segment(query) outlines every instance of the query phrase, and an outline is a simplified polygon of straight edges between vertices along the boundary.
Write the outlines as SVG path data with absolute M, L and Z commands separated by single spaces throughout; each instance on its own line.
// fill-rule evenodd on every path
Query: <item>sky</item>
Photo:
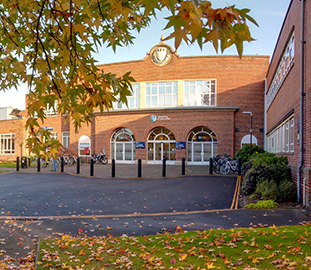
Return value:
M 248 8 L 251 10 L 249 14 L 258 22 L 258 27 L 249 22 L 251 34 L 255 41 L 244 44 L 243 55 L 265 55 L 272 56 L 277 39 L 285 16 L 291 0 L 212 0 L 213 7 L 224 7 L 228 5 L 236 5 L 237 8 Z M 171 33 L 168 30 L 162 31 L 166 24 L 165 18 L 169 13 L 158 13 L 157 20 L 153 20 L 150 26 L 134 36 L 136 36 L 134 44 L 129 47 L 118 47 L 115 54 L 111 48 L 101 48 L 98 53 L 94 55 L 99 64 L 113 63 L 118 62 L 143 59 L 153 46 L 157 45 L 160 41 L 161 35 L 167 36 Z M 23 110 L 25 109 L 25 95 L 27 92 L 27 86 L 21 86 L 18 90 L 13 89 L 4 93 L 0 91 L 0 107 L 6 107 L 11 106 Z M 217 54 L 211 44 L 205 44 L 202 51 L 196 44 L 191 46 L 183 44 L 178 48 L 177 53 L 181 56 L 215 55 Z M 224 51 L 223 55 L 237 55 L 235 46 Z M 165 42 L 174 49 L 174 41 L 170 40 Z

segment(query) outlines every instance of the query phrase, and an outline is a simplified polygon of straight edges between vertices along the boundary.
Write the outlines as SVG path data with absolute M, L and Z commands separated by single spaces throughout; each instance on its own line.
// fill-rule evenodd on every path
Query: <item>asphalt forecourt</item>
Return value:
M 165 178 L 145 179 L 103 179 L 56 173 L 49 174 L 45 173 L 12 173 L 1 175 L 0 184 L 1 216 L 22 217 L 34 218 L 39 217 L 56 217 L 114 215 L 123 214 L 127 215 L 161 213 L 176 213 L 196 211 L 204 211 L 222 209 L 230 209 L 237 189 L 237 177 L 197 176 L 189 176 Z

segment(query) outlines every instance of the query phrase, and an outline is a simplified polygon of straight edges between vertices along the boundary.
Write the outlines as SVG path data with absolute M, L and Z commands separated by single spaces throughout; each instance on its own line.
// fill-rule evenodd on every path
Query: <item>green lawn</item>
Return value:
M 0 168 L 11 168 L 16 167 L 16 162 L 0 162 Z
M 311 224 L 299 226 L 239 229 L 223 230 L 212 230 L 184 233 L 178 226 L 176 233 L 152 236 L 130 237 L 126 236 L 115 238 L 110 235 L 106 237 L 72 237 L 65 235 L 57 239 L 46 239 L 41 242 L 38 269 L 94 269 L 98 270 L 109 269 L 169 269 L 173 270 L 192 269 L 246 269 L 250 270 L 261 269 L 296 269 L 311 270 Z

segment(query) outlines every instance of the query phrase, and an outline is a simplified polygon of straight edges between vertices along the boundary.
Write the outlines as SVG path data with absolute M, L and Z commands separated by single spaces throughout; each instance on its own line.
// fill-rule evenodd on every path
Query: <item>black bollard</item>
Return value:
M 213 175 L 213 158 L 210 158 L 209 172 L 210 175 Z
M 240 156 L 237 160 L 238 164 L 238 175 L 241 175 L 241 170 L 242 172 L 241 168 L 241 164 L 242 166 Z
M 40 160 L 41 160 L 38 156 L 37 161 L 37 172 L 40 172 L 41 168 L 41 165 Z
M 111 169 L 112 169 L 111 173 L 111 177 L 113 177 L 114 179 L 115 175 L 115 159 L 112 159 L 112 165 Z
M 183 156 L 182 161 L 182 175 L 185 175 L 185 159 Z
M 80 174 L 80 157 L 77 158 L 77 162 L 76 173 L 79 174 Z
M 61 172 L 64 172 L 64 159 L 65 158 L 61 157 Z
M 20 163 L 19 165 L 20 160 L 19 162 L 19 157 L 17 157 L 16 160 L 16 171 L 20 171 L 19 170 L 20 165 L 19 167 Z
M 93 158 L 91 158 L 90 163 L 90 176 L 94 176 L 94 162 Z
M 138 178 L 141 178 L 142 176 L 142 166 L 141 159 L 138 159 Z
M 166 160 L 167 159 L 163 158 L 162 165 L 162 177 L 166 177 Z

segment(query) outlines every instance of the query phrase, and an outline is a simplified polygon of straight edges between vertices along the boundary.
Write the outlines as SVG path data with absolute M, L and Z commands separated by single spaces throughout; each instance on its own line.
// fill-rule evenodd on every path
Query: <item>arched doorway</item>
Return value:
M 217 154 L 218 145 L 218 141 L 215 132 L 210 129 L 206 127 L 200 126 L 202 127 L 197 127 L 192 130 L 191 131 L 188 136 L 187 143 L 188 147 L 187 152 L 187 156 L 188 164 L 199 165 L 208 165 L 210 158 Z
M 148 137 L 148 163 L 161 163 L 164 158 L 165 158 L 168 164 L 174 164 L 176 159 L 176 142 L 174 134 L 168 129 L 164 127 L 158 127 L 153 129 L 150 133 Z
M 83 135 L 79 138 L 78 149 L 78 155 L 81 157 L 89 157 L 91 154 L 91 140 L 88 136 L 84 135 Z
M 111 141 L 111 158 L 116 160 L 116 162 L 121 163 L 134 163 L 135 161 L 136 156 L 135 145 L 135 140 L 133 132 L 130 129 L 126 128 L 118 128 L 120 129 L 116 130 L 112 136 Z

